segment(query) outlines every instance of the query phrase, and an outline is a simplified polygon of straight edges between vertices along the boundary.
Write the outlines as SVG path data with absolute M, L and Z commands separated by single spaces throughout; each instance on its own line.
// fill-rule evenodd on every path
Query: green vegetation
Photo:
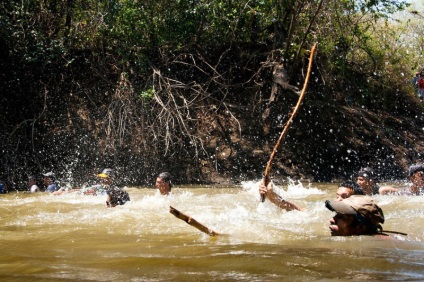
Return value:
M 284 64 L 288 83 L 302 87 L 309 49 L 316 42 L 320 42 L 309 92 L 309 100 L 336 106 L 350 106 L 407 117 L 416 115 L 410 106 L 414 101 L 411 85 L 404 82 L 422 67 L 423 42 L 422 25 L 418 24 L 419 12 L 408 10 L 406 1 L 388 0 L 271 0 L 232 1 L 196 0 L 131 1 L 79 0 L 11 0 L 0 3 L 0 89 L 3 94 L 0 109 L 2 139 L 0 172 L 18 179 L 29 173 L 50 170 L 78 178 L 79 172 L 113 165 L 132 177 L 126 181 L 136 183 L 150 182 L 151 175 L 162 169 L 173 170 L 186 182 L 203 182 L 208 180 L 203 171 L 224 171 L 233 166 L 218 157 L 219 142 L 232 143 L 227 154 L 233 155 L 242 150 L 240 142 L 236 142 L 230 133 L 246 131 L 254 135 L 250 146 L 259 146 L 260 140 L 271 137 L 267 131 L 268 121 L 260 120 L 253 126 L 244 125 L 262 115 L 271 93 L 273 71 L 276 65 Z M 401 10 L 409 21 L 400 21 L 391 17 Z M 279 99 L 288 109 L 291 98 Z M 252 169 L 239 164 L 240 171 Z M 279 89 L 279 94 L 290 91 Z

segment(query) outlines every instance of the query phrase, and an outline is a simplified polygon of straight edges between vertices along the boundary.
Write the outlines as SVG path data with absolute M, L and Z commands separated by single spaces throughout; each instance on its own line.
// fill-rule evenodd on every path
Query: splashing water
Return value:
M 289 277 L 295 280 L 337 279 L 406 280 L 424 280 L 424 265 L 422 261 L 424 250 L 424 220 L 423 197 L 385 196 L 373 196 L 384 211 L 386 220 L 384 229 L 407 232 L 408 236 L 396 236 L 396 240 L 383 240 L 371 236 L 331 237 L 328 228 L 328 221 L 334 215 L 324 207 L 324 200 L 335 198 L 336 184 L 320 183 L 303 184 L 289 179 L 288 184 L 275 186 L 274 190 L 284 198 L 297 204 L 306 210 L 285 212 L 268 201 L 259 202 L 258 182 L 247 181 L 236 187 L 219 186 L 175 187 L 169 197 L 161 196 L 156 190 L 136 187 L 125 188 L 131 196 L 131 201 L 122 206 L 106 209 L 105 196 L 86 196 L 72 193 L 55 196 L 46 193 L 30 194 L 8 194 L 1 197 L 1 236 L 0 279 L 30 280 L 39 279 L 58 281 L 62 280 L 125 281 L 175 280 L 180 281 L 283 280 Z M 222 235 L 210 237 L 170 214 L 168 206 L 173 206 Z

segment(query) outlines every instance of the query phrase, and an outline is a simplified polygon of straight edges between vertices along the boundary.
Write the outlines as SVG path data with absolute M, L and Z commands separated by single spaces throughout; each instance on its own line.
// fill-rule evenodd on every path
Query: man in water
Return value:
M 156 179 L 155 186 L 159 191 L 161 195 L 169 195 L 171 192 L 172 185 L 171 180 L 171 176 L 169 172 L 163 172 L 159 174 Z
M 379 187 L 377 183 L 377 178 L 375 173 L 373 169 L 369 167 L 365 167 L 360 169 L 357 176 L 357 183 L 363 190 L 366 195 L 370 195 L 379 194 Z
M 414 164 L 409 167 L 408 172 L 408 179 L 410 182 L 409 186 L 399 189 L 391 187 L 388 188 L 384 187 L 380 189 L 380 194 L 406 195 L 410 196 L 419 195 L 424 195 L 424 164 Z
M 128 193 L 120 188 L 116 186 L 115 187 L 113 182 L 114 182 L 113 178 L 115 175 L 113 170 L 111 169 L 104 169 L 101 174 L 96 175 L 101 179 L 101 189 L 105 189 L 103 190 L 106 191 L 107 196 L 106 203 L 107 207 L 114 207 L 118 205 L 124 205 L 127 201 L 131 201 Z M 96 194 L 100 191 L 98 186 Z
M 384 215 L 382 209 L 374 203 L 373 199 L 367 196 L 360 196 L 354 195 L 341 201 L 335 200 L 325 202 L 325 206 L 331 211 L 336 212 L 336 215 L 330 219 L 330 223 L 329 228 L 332 236 L 343 236 L 366 235 L 375 235 L 382 234 L 383 230 L 382 225 L 384 222 Z
M 52 193 L 58 190 L 58 188 L 55 182 L 56 178 L 54 173 L 53 172 L 43 173 L 43 182 L 46 187 L 46 192 Z
M 30 176 L 28 179 L 28 186 L 31 194 L 32 193 L 40 192 L 40 190 L 37 184 L 37 177 L 35 176 Z
M 337 201 L 341 201 L 344 199 L 348 198 L 353 195 L 364 195 L 364 192 L 360 186 L 356 183 L 352 181 L 348 180 L 349 181 L 345 181 L 341 182 L 337 190 L 336 195 L 336 199 Z
M 360 169 L 357 176 L 357 183 L 361 188 L 364 192 L 365 195 L 372 195 L 381 194 L 388 193 L 386 192 L 397 190 L 390 186 L 386 186 L 380 187 L 378 183 L 378 179 L 377 175 L 372 168 L 368 167 L 365 167 Z
M 96 175 L 97 178 L 99 183 L 94 185 L 88 186 L 81 189 L 81 193 L 85 195 L 99 195 L 106 194 L 106 190 L 110 187 L 113 181 L 114 174 L 113 170 L 109 168 L 105 168 L 101 173 Z

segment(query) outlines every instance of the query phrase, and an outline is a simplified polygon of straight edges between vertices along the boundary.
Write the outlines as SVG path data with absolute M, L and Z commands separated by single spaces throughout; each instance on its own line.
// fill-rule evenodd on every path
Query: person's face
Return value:
M 52 183 L 51 182 L 50 178 L 46 177 L 44 177 L 43 180 L 44 185 L 48 185 Z
M 159 188 L 159 190 L 162 195 L 168 195 L 169 193 L 169 182 L 165 182 L 160 178 L 159 177 L 156 179 L 155 186 L 158 190 Z
M 347 236 L 356 235 L 356 230 L 352 225 L 353 221 L 355 220 L 354 215 L 345 215 L 337 213 L 334 217 L 330 219 L 330 223 L 329 227 L 331 235 L 332 236 Z
M 372 179 L 368 179 L 364 177 L 360 176 L 358 176 L 357 179 L 357 184 L 363 188 L 364 189 L 366 189 L 373 186 L 374 184 L 374 180 Z
M 109 177 L 102 177 L 101 180 L 100 180 L 103 185 L 111 185 L 112 181 L 113 180 Z
M 336 193 L 336 199 L 337 201 L 341 201 L 349 197 L 353 194 L 353 190 L 349 188 L 345 187 L 339 187 Z
M 411 178 L 411 182 L 416 186 L 420 187 L 424 187 L 424 171 L 417 171 L 417 172 L 413 174 Z

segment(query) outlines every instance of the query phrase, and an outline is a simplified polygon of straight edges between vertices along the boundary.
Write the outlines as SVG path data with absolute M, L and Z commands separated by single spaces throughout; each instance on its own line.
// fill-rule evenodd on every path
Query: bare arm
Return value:
M 385 195 L 397 192 L 400 189 L 393 188 L 395 187 L 388 186 L 384 186 L 379 188 L 379 194 L 384 195 Z
M 283 199 L 283 198 L 273 191 L 273 184 L 271 181 L 266 188 L 262 180 L 259 186 L 259 193 L 261 194 L 265 194 L 266 198 L 274 204 L 280 208 L 289 211 L 293 210 L 297 210 L 301 211 L 302 209 L 293 203 L 290 202 Z

